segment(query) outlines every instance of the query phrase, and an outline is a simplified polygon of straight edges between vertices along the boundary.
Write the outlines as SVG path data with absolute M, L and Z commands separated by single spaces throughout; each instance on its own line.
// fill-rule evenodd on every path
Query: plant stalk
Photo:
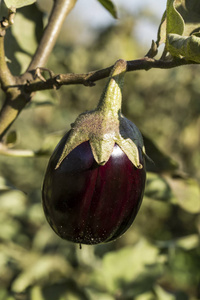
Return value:
M 70 12 L 75 5 L 77 1 L 78 0 L 54 0 L 54 4 L 50 15 L 48 24 L 46 27 L 42 38 L 35 53 L 31 62 L 27 70 L 28 71 L 36 69 L 38 67 L 44 67 L 53 48 L 57 39 L 64 21 L 66 17 Z
M 16 83 L 15 78 L 11 73 L 7 65 L 6 60 L 4 46 L 4 41 L 5 37 L 4 36 L 0 36 L 0 80 L 1 86 L 4 91 L 6 91 L 9 87 L 10 86 L 14 85 Z
M 122 90 L 124 82 L 124 78 L 127 66 L 127 62 L 125 60 L 119 59 L 115 64 L 109 77 L 109 79 L 100 99 L 99 102 L 97 109 L 104 112 L 104 116 L 106 114 L 116 116 L 117 120 L 118 119 L 118 115 L 121 110 L 122 100 Z

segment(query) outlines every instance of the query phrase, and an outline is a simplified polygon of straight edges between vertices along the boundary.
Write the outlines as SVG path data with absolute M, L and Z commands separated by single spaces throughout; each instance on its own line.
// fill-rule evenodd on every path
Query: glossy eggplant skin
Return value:
M 95 161 L 88 141 L 81 144 L 71 151 L 61 164 L 59 168 L 55 169 L 58 161 L 68 137 L 68 132 L 62 139 L 54 151 L 50 160 L 46 173 L 43 186 L 43 207 L 47 220 L 55 232 L 62 238 L 80 244 L 95 244 L 107 242 L 114 240 L 123 234 L 130 226 L 134 220 L 140 207 L 142 201 L 145 184 L 146 173 L 142 151 L 140 151 L 141 156 L 140 158 L 143 168 L 139 170 L 133 165 L 119 146 L 115 144 L 112 154 L 106 164 L 102 166 L 98 165 Z

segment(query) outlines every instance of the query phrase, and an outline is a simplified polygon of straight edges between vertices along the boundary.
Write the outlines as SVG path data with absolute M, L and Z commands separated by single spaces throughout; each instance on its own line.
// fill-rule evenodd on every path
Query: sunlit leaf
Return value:
M 165 43 L 166 39 L 166 11 L 165 11 L 162 17 L 161 22 L 158 29 L 157 38 L 157 44 L 158 46 L 163 43 Z
M 175 243 L 176 245 L 177 246 L 183 248 L 181 249 L 189 250 L 193 249 L 199 246 L 200 245 L 200 241 L 199 236 L 198 234 L 193 234 L 188 236 L 187 236 L 177 239 Z
M 112 1 L 110 0 L 98 0 L 104 7 L 104 9 L 105 7 L 107 11 L 108 10 L 111 15 L 115 18 L 117 18 L 117 13 L 116 8 Z
M 154 294 L 151 292 L 146 292 L 148 293 L 143 293 L 134 298 L 136 300 L 152 300 L 154 298 Z
M 0 239 L 4 239 L 2 240 L 7 241 L 11 240 L 15 237 L 16 237 L 20 230 L 20 226 L 21 227 L 18 221 L 13 218 L 12 218 L 8 216 L 3 212 L 1 214 L 0 212 L 1 228 L 0 235 Z
M 180 35 L 183 33 L 184 29 L 184 23 L 183 19 L 181 15 L 177 10 L 176 8 L 177 4 L 178 1 L 179 3 L 179 0 L 168 0 L 167 3 L 167 8 L 166 12 L 167 20 L 167 24 L 166 31 L 167 29 L 167 34 L 172 33 L 178 34 Z
M 150 198 L 158 200 L 169 201 L 172 196 L 172 193 L 169 185 L 165 179 L 165 178 L 157 174 L 152 173 L 148 172 L 147 175 L 146 186 L 145 191 L 145 195 Z
M 1 176 L 0 177 L 0 191 L 4 191 L 14 189 L 14 187 L 10 184 L 12 183 L 8 183 L 10 182 L 5 178 Z
M 58 275 L 56 274 L 60 274 L 60 276 L 65 276 L 70 274 L 72 270 L 67 261 L 65 260 L 61 257 L 57 255 L 44 255 L 46 256 L 41 256 L 40 259 L 35 262 L 33 261 L 31 265 L 15 279 L 12 286 L 12 290 L 15 292 L 22 292 L 28 287 L 31 285 L 35 284 L 40 283 L 41 280 L 48 282 L 50 276 L 52 279 Z
M 92 282 L 95 281 L 99 285 L 113 292 L 119 288 L 119 283 L 127 285 L 129 283 L 139 279 L 139 276 L 146 277 L 149 271 L 151 275 L 152 280 L 155 280 L 154 277 L 158 276 L 158 270 L 152 268 L 148 269 L 148 266 L 151 266 L 157 262 L 159 252 L 157 248 L 149 243 L 146 240 L 142 239 L 134 246 L 126 247 L 118 251 L 107 253 L 103 258 L 102 267 L 97 269 L 99 270 L 93 275 Z M 138 281 L 137 288 L 142 289 Z M 151 285 L 150 278 L 146 282 Z M 148 287 L 142 287 L 145 289 Z
M 197 0 L 189 0 L 191 1 L 183 0 L 168 0 L 167 4 L 167 8 L 163 16 L 159 27 L 158 32 L 157 44 L 159 45 L 165 42 L 168 43 L 167 36 L 169 34 L 176 34 L 187 37 L 193 33 L 199 32 L 200 24 L 200 2 Z M 171 52 L 170 49 L 167 50 Z
M 177 56 L 178 57 L 183 56 L 185 59 L 193 61 L 200 63 L 200 37 L 194 36 L 196 35 L 188 36 L 183 36 L 175 34 L 169 34 L 168 37 L 168 49 L 173 56 Z
M 33 3 L 37 1 L 35 0 L 4 0 L 5 3 L 8 8 L 15 7 L 13 8 L 18 8 L 33 4 Z
M 21 214 L 24 212 L 26 203 L 26 195 L 22 192 L 18 190 L 14 190 L 13 188 L 13 190 L 2 192 L 0 194 L 0 200 L 1 198 L 0 205 L 0 211 L 11 215 L 16 215 L 16 216 Z
M 31 290 L 30 292 L 31 296 L 31 300 L 45 300 L 44 295 L 43 297 L 42 289 L 40 285 L 35 285 Z
M 175 300 L 177 299 L 175 294 L 174 296 L 173 294 L 166 291 L 160 286 L 158 285 L 157 284 L 154 288 L 155 294 L 156 294 L 158 298 L 156 299 L 169 300 Z
M 48 245 L 52 245 L 54 244 L 56 239 L 58 239 L 58 238 L 54 233 L 49 226 L 42 226 L 35 236 L 34 235 L 33 242 L 33 248 L 38 250 L 42 252 L 47 246 Z M 41 227 L 41 223 L 42 223 L 46 222 L 46 220 L 44 218 L 44 214 L 42 215 L 41 213 L 41 218 L 40 223 L 36 221 L 36 222 L 33 223 L 39 226 L 40 225 Z M 43 218 L 43 222 L 42 221 L 42 216 Z M 40 210 L 41 212 L 41 208 L 40 206 Z
M 169 33 L 173 33 L 181 35 L 183 33 L 184 29 L 184 23 L 183 19 L 181 15 L 177 10 L 176 8 L 177 6 L 177 0 L 168 0 L 167 2 L 167 6 L 166 10 L 163 15 L 161 21 L 159 28 L 158 27 L 157 42 L 158 46 L 163 43 L 165 42 L 166 44 L 167 40 L 167 36 Z
M 192 234 L 178 238 L 170 239 L 171 240 L 161 241 L 157 242 L 160 248 L 166 248 L 170 249 L 171 248 L 176 249 L 180 248 L 186 251 L 188 251 L 199 247 L 200 243 L 199 236 L 197 233 L 193 233 L 195 234 Z
M 114 296 L 112 296 L 107 293 L 100 292 L 92 288 L 87 288 L 86 291 L 87 291 L 87 295 L 89 295 L 89 299 L 96 300 L 115 300 Z
M 200 187 L 198 183 L 198 182 L 193 179 L 176 178 L 172 178 L 166 177 L 167 180 L 170 186 L 175 197 L 173 201 L 185 210 L 191 213 L 200 213 Z

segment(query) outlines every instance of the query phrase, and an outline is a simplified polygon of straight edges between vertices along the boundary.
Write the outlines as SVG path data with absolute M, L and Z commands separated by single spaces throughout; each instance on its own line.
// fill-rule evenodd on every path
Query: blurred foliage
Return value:
M 148 156 L 154 161 L 147 160 L 148 171 L 145 196 L 139 213 L 132 227 L 119 239 L 111 243 L 94 246 L 84 246 L 80 251 L 79 246 L 59 239 L 49 227 L 44 217 L 41 202 L 41 187 L 48 157 L 60 138 L 80 112 L 94 108 L 98 100 L 105 81 L 97 82 L 95 87 L 75 86 L 66 86 L 57 91 L 49 91 L 36 93 L 35 97 L 13 126 L 6 139 L 7 144 L 14 149 L 34 149 L 35 157 L 29 158 L 0 156 L 1 172 L 0 187 L 0 300 L 102 300 L 193 300 L 200 299 L 200 250 L 199 243 L 200 221 L 200 196 L 199 192 L 200 168 L 200 89 L 199 66 L 185 66 L 174 70 L 156 70 L 133 72 L 126 75 L 124 91 L 123 113 L 137 125 L 143 133 Z M 109 66 L 119 58 L 129 60 L 144 56 L 147 51 L 135 37 L 135 22 L 140 15 L 131 16 L 123 11 L 121 19 L 114 24 L 94 31 L 90 43 L 81 43 L 76 32 L 73 37 L 67 28 L 67 23 L 49 60 L 48 67 L 56 73 L 76 72 L 80 73 Z M 18 10 L 15 23 L 7 39 L 7 56 L 11 60 L 10 67 L 15 72 L 22 72 L 31 56 L 41 33 L 42 25 L 45 18 L 35 4 Z M 83 25 L 76 20 L 80 29 Z M 29 35 L 25 29 L 28 25 Z
M 18 10 L 15 18 L 15 22 L 18 26 L 14 26 L 9 30 L 7 32 L 7 38 L 5 44 L 6 55 L 10 62 L 10 69 L 14 75 L 18 75 L 21 73 L 25 72 L 26 69 L 30 62 L 31 58 L 35 51 L 38 43 L 41 37 L 43 28 L 43 15 L 36 5 L 34 3 L 33 5 L 24 7 Z M 26 30 L 22 30 L 22 28 L 26 28 Z

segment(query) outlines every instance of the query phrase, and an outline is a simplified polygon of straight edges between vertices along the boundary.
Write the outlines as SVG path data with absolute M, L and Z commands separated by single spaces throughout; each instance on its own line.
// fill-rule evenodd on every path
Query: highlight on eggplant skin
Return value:
M 144 158 L 141 150 L 139 147 L 140 161 L 144 168 L 140 169 L 136 168 L 117 144 L 115 144 L 112 154 L 106 164 L 102 166 L 98 165 L 94 159 L 89 142 L 84 142 L 70 152 L 57 169 L 55 168 L 68 138 L 69 132 L 63 137 L 51 156 L 44 180 L 42 195 L 44 212 L 49 223 L 53 230 L 62 238 L 69 241 L 81 244 L 96 244 L 109 242 L 118 238 L 131 226 L 139 210 L 142 200 L 144 191 L 146 175 Z

